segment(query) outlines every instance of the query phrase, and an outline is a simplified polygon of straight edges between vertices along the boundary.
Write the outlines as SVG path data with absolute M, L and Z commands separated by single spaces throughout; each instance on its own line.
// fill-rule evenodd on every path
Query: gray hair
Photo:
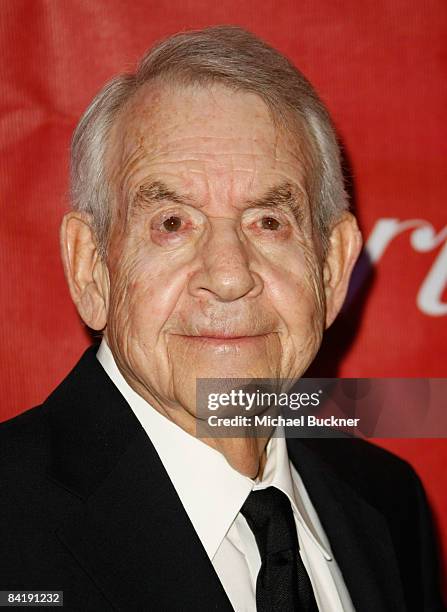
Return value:
M 105 162 L 109 133 L 118 113 L 140 88 L 156 79 L 189 85 L 219 82 L 233 89 L 258 95 L 266 104 L 274 121 L 299 134 L 305 140 L 305 151 L 311 170 L 307 174 L 313 226 L 320 236 L 323 252 L 327 249 L 330 226 L 349 206 L 344 186 L 339 145 L 329 114 L 308 80 L 288 59 L 250 32 L 235 26 L 216 26 L 194 31 L 181 32 L 158 43 L 144 55 L 135 73 L 117 76 L 98 93 L 80 120 L 72 138 L 71 155 L 71 197 L 74 210 L 91 213 L 100 255 L 105 257 L 111 221 L 113 196 Z

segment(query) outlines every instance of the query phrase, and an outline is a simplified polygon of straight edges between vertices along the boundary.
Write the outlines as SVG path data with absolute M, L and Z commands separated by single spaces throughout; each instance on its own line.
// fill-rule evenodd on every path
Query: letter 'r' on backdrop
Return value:
M 290 57 L 316 87 L 333 116 L 345 150 L 346 167 L 353 180 L 350 189 L 366 245 L 355 271 L 345 308 L 327 335 L 311 374 L 335 377 L 447 377 L 447 244 L 445 180 L 447 104 L 447 5 L 446 0 L 355 0 L 253 1 L 222 0 L 217 3 L 169 1 L 72 0 L 6 0 L 1 7 L 0 102 L 1 106 L 0 141 L 3 162 L 0 177 L 1 210 L 0 243 L 2 335 L 0 361 L 2 397 L 1 421 L 41 402 L 72 367 L 90 340 L 80 325 L 66 287 L 58 250 L 58 226 L 67 206 L 67 167 L 70 135 L 80 115 L 99 88 L 116 73 L 132 69 L 144 50 L 157 40 L 176 31 L 229 22 L 249 29 Z M 382 444 L 410 461 L 422 478 L 435 513 L 445 560 L 447 556 L 447 508 L 446 441 L 436 440 L 381 440 Z

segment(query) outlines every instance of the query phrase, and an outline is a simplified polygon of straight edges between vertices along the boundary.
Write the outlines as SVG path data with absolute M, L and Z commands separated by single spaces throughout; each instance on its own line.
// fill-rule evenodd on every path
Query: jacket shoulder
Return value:
M 47 455 L 49 434 L 48 421 L 48 407 L 46 403 L 29 409 L 22 413 L 0 424 L 0 473 L 5 477 L 12 468 L 14 474 L 21 467 L 27 466 L 34 471 L 41 465 Z
M 324 463 L 328 464 L 333 472 L 356 489 L 358 489 L 368 497 L 374 496 L 375 492 L 382 494 L 386 488 L 391 488 L 391 493 L 396 485 L 411 484 L 417 476 L 413 467 L 407 461 L 372 442 L 357 438 L 316 438 L 299 441 L 317 455 Z

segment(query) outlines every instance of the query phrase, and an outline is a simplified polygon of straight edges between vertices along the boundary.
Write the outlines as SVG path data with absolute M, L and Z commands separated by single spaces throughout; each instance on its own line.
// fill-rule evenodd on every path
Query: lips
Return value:
M 191 337 L 203 338 L 229 340 L 241 339 L 246 338 L 251 338 L 260 337 L 268 334 L 233 334 L 235 335 L 229 334 L 200 334 L 202 335 L 193 336 Z
M 193 345 L 196 344 L 202 348 L 206 347 L 223 349 L 232 347 L 239 350 L 242 346 L 249 347 L 257 347 L 258 351 L 260 348 L 260 343 L 265 342 L 267 337 L 273 332 L 260 334 L 253 334 L 229 333 L 206 332 L 206 334 L 196 335 L 177 335 L 182 341 L 187 342 Z
M 179 334 L 172 336 L 173 342 L 178 343 L 177 349 L 185 350 L 191 361 L 191 367 L 195 367 L 194 363 L 197 358 L 196 368 L 199 362 L 208 371 L 212 371 L 219 376 L 223 375 L 240 376 L 242 370 L 235 369 L 230 372 L 226 369 L 229 364 L 237 365 L 237 368 L 246 367 L 260 359 L 264 359 L 269 345 L 273 348 L 275 332 L 270 332 L 255 335 L 251 334 L 241 335 L 241 331 L 225 332 L 225 333 L 207 330 L 205 335 L 193 335 Z M 221 364 L 216 371 L 217 363 Z
M 209 331 L 197 334 L 178 334 L 182 336 L 193 339 L 197 338 L 198 339 L 225 340 L 236 340 L 240 339 L 253 338 L 264 337 L 268 335 L 273 332 L 256 333 L 256 334 L 251 333 L 235 332 L 207 332 Z

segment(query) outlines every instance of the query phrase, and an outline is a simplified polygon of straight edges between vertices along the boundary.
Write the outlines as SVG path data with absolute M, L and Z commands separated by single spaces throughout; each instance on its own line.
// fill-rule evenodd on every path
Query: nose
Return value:
M 239 236 L 236 227 L 236 222 L 230 219 L 214 219 L 209 233 L 198 254 L 199 267 L 194 274 L 190 277 L 189 288 L 190 293 L 195 296 L 212 295 L 219 301 L 226 302 L 237 300 L 245 296 L 256 297 L 262 290 L 263 285 L 261 277 L 254 271 L 250 269 L 250 259 L 247 246 L 243 239 Z

